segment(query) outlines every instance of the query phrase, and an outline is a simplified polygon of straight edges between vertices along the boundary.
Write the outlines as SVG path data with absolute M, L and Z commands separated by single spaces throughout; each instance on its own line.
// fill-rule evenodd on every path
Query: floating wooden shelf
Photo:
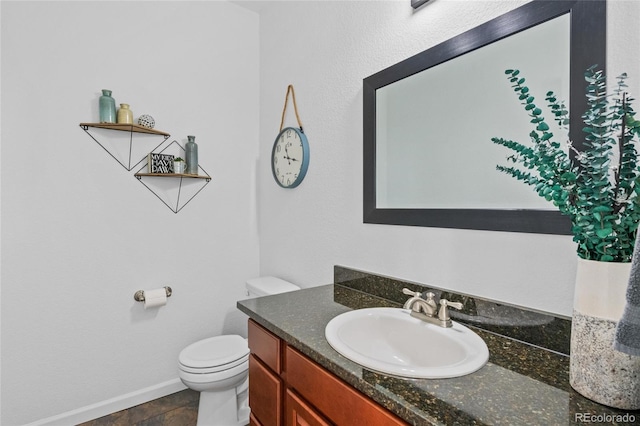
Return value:
M 128 171 L 145 161 L 148 155 L 161 147 L 169 137 L 168 133 L 134 124 L 110 123 L 80 123 L 80 127 L 114 159 Z M 211 181 L 211 176 L 198 164 L 198 174 L 178 174 L 146 173 L 149 167 L 145 163 L 133 176 L 148 189 L 170 209 L 176 214 L 188 203 Z M 167 145 L 159 152 L 184 157 L 185 149 L 176 140 Z M 110 129 L 125 133 L 123 134 L 109 133 Z M 161 136 L 163 140 L 158 144 L 155 136 Z M 108 130 L 94 130 L 92 129 L 104 129 Z M 154 179 L 159 177 L 164 179 Z
M 187 178 L 206 179 L 210 181 L 211 177 L 207 175 L 183 174 L 179 174 L 173 173 L 174 174 L 162 173 L 135 173 L 136 178 L 137 177 L 173 177 Z
M 116 160 L 122 166 L 129 171 L 146 159 L 147 154 L 158 148 L 169 138 L 170 134 L 168 133 L 134 124 L 110 123 L 80 123 L 79 125 L 87 134 Z M 158 136 L 163 137 L 160 143 L 156 142 Z M 118 132 L 107 135 L 113 130 Z M 134 134 L 136 141 L 134 144 Z
M 211 181 L 211 177 L 200 167 L 199 168 L 204 174 L 168 174 L 137 172 L 134 175 L 138 181 L 144 185 L 148 189 L 169 208 L 176 214 L 189 202 Z M 147 167 L 146 164 L 143 169 Z
M 148 164 L 144 164 L 134 175 L 136 179 L 146 187 L 171 210 L 176 214 L 199 193 L 212 179 L 210 175 L 198 164 L 198 174 L 176 173 L 148 173 Z M 159 152 L 177 157 L 185 157 L 185 149 L 176 141 L 172 141 L 169 145 L 165 147 Z
M 84 128 L 87 127 L 101 128 L 137 133 L 158 134 L 156 135 L 170 136 L 170 134 L 165 132 L 142 126 L 135 124 L 111 123 L 80 123 L 80 126 Z

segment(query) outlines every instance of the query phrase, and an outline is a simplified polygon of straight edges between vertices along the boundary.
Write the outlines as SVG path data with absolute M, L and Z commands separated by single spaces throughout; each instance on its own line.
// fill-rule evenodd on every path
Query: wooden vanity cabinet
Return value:
M 276 375 L 270 370 L 255 356 L 251 354 L 249 360 L 249 375 L 250 379 L 249 396 L 249 402 L 251 409 L 251 416 L 254 418 L 251 424 L 260 425 L 282 425 L 282 403 L 283 383 L 281 378 Z
M 365 424 L 369 426 L 386 426 L 407 425 L 407 423 L 356 390 L 250 319 L 249 324 L 249 347 L 251 351 L 249 366 L 249 404 L 251 408 L 251 425 L 264 426 L 317 426 Z
M 300 397 L 290 389 L 286 389 L 285 406 L 285 426 L 332 426 L 321 414 L 317 412 Z
M 249 357 L 249 404 L 251 408 L 250 425 L 263 426 L 282 425 L 283 399 L 282 401 L 284 387 L 282 378 L 280 376 L 282 372 L 282 341 L 265 329 L 250 319 L 248 327 L 248 345 L 251 353 Z

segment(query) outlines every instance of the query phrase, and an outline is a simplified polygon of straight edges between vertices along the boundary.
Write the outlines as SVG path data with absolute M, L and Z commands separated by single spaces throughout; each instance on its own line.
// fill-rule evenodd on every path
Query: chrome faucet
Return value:
M 445 328 L 452 327 L 452 323 L 448 311 L 449 306 L 459 310 L 463 308 L 463 303 L 451 302 L 445 299 L 441 299 L 439 310 L 435 300 L 435 295 L 432 291 L 425 294 L 426 299 L 422 299 L 421 293 L 412 291 L 404 287 L 403 293 L 412 296 L 404 305 L 404 309 L 411 309 L 411 316 L 427 322 L 432 323 Z
M 435 316 L 437 312 L 437 305 L 435 301 L 435 294 L 431 292 L 425 293 L 426 299 L 422 299 L 422 296 L 420 292 L 414 292 L 404 287 L 403 292 L 404 294 L 412 296 L 409 300 L 406 301 L 403 308 L 405 309 L 409 309 L 413 312 L 418 313 L 424 312 L 423 313 L 428 316 Z

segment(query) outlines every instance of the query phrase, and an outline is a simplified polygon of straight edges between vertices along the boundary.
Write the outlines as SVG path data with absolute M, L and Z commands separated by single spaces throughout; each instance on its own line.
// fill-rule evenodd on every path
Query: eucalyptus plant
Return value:
M 618 77 L 616 87 L 612 94 L 607 94 L 606 79 L 603 71 L 594 66 L 585 71 L 587 108 L 583 115 L 585 139 L 584 150 L 578 151 L 569 139 L 563 142 L 557 141 L 528 87 L 524 85 L 525 80 L 517 69 L 504 71 L 535 128 L 530 134 L 531 144 L 524 144 L 501 138 L 492 138 L 493 142 L 514 151 L 506 160 L 519 166 L 497 166 L 497 170 L 505 173 L 534 187 L 538 195 L 553 203 L 562 213 L 570 218 L 578 255 L 583 259 L 614 262 L 630 262 L 633 252 L 636 232 L 640 218 L 640 171 L 637 148 L 640 135 L 640 124 L 631 105 L 634 100 L 625 92 L 627 75 L 623 74 Z M 568 128 L 569 114 L 563 102 L 559 101 L 553 91 L 548 91 L 545 99 L 554 119 L 564 131 Z

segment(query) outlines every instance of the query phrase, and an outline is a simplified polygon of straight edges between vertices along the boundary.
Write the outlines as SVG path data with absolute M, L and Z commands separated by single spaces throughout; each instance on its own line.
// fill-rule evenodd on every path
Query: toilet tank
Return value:
M 251 298 L 288 292 L 298 290 L 301 288 L 289 282 L 276 277 L 268 276 L 266 277 L 260 277 L 248 280 L 246 283 L 247 295 Z

